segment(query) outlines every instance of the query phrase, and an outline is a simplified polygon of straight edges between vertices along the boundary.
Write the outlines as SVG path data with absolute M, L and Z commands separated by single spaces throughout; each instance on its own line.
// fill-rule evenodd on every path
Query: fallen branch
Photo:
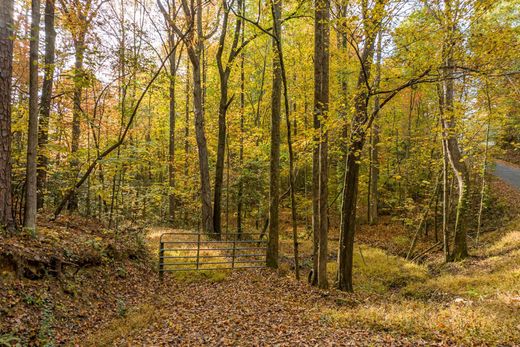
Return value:
M 439 246 L 442 245 L 442 242 L 438 242 L 432 246 L 428 248 L 424 251 L 420 253 L 415 256 L 414 257 L 414 258 L 410 260 L 414 262 Z

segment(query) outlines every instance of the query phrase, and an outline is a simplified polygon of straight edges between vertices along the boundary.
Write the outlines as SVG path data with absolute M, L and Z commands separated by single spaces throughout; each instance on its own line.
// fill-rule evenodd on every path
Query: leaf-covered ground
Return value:
M 334 308 L 344 305 L 360 305 L 357 298 L 329 291 L 322 292 L 270 270 L 248 270 L 229 274 L 223 279 L 197 279 L 191 282 L 180 279 L 168 279 L 162 288 L 154 288 L 156 297 L 154 306 L 129 313 L 129 317 L 115 321 L 103 331 L 90 337 L 90 341 L 95 344 L 138 345 L 268 346 L 369 345 L 410 345 L 425 344 L 421 339 L 397 338 L 383 332 L 372 332 L 362 327 L 345 328 L 339 326 L 322 314 L 325 307 Z M 135 326 L 129 331 L 118 331 L 117 326 L 130 324 L 145 316 L 146 324 Z

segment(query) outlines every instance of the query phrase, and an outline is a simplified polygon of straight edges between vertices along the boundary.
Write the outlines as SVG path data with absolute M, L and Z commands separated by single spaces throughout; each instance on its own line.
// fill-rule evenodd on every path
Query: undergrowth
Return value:
M 520 341 L 520 254 L 520 232 L 510 232 L 486 249 L 480 251 L 485 255 L 475 260 L 469 259 L 461 264 L 439 265 L 438 275 L 429 274 L 425 266 L 414 264 L 403 259 L 387 255 L 384 251 L 368 248 L 358 249 L 354 265 L 356 290 L 360 295 L 373 293 L 382 294 L 353 307 L 344 307 L 333 309 L 324 309 L 321 316 L 342 326 L 361 326 L 398 335 L 412 336 L 460 345 L 514 345 Z M 335 265 L 330 263 L 329 269 L 331 276 L 335 271 Z

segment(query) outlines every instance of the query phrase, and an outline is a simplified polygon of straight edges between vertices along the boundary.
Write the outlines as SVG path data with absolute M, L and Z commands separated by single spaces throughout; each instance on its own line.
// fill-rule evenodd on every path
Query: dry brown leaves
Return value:
M 176 346 L 300 346 L 392 345 L 414 345 L 424 343 L 401 338 L 397 339 L 387 334 L 371 332 L 361 327 L 343 328 L 336 325 L 329 319 L 321 314 L 326 307 L 337 307 L 339 294 L 334 292 L 323 292 L 287 277 L 280 276 L 275 272 L 266 269 L 255 271 L 250 270 L 232 273 L 226 280 L 216 283 L 201 281 L 193 283 L 180 283 L 172 279 L 167 279 L 161 289 L 161 297 L 153 323 L 143 330 L 136 331 L 118 340 L 117 345 Z

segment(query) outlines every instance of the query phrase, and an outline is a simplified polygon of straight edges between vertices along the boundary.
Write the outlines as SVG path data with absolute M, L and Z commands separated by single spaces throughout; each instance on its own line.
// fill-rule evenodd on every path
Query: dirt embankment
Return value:
M 0 235 L 0 329 L 0 344 L 43 345 L 53 344 L 58 345 L 79 341 L 83 334 L 95 328 L 104 322 L 124 314 L 127 308 L 141 301 L 141 297 L 146 297 L 147 287 L 151 281 L 155 280 L 153 264 L 145 246 L 143 231 L 138 229 L 123 230 L 118 233 L 104 229 L 101 223 L 95 221 L 77 217 L 64 217 L 55 222 L 41 222 L 36 235 L 29 235 L 23 232 L 10 236 Z

